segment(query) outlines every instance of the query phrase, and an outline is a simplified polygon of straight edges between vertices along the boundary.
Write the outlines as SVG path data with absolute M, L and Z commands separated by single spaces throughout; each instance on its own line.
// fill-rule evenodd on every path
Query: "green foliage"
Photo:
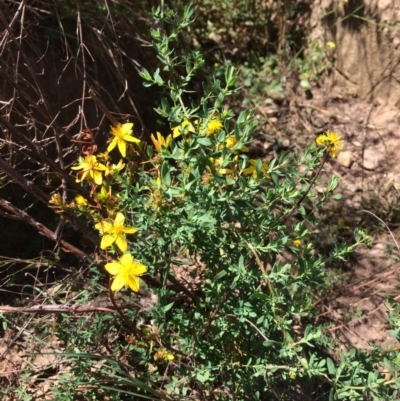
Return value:
M 311 189 L 314 177 L 308 173 L 317 169 L 325 152 L 313 144 L 301 154 L 286 153 L 268 163 L 250 159 L 245 150 L 257 128 L 253 110 L 246 110 L 236 117 L 233 111 L 224 107 L 225 99 L 236 92 L 237 71 L 228 63 L 222 80 L 213 78 L 209 86 L 203 85 L 203 94 L 198 104 L 191 98 L 188 84 L 203 64 L 201 53 L 188 51 L 181 57 L 172 48 L 179 34 L 191 24 L 194 10 L 189 5 L 181 19 L 171 10 L 153 9 L 153 16 L 161 28 L 152 29 L 153 46 L 163 67 L 150 71 L 143 69 L 141 74 L 146 86 L 160 86 L 168 90 L 171 98 L 162 100 L 155 112 L 168 120 L 173 130 L 173 137 L 158 143 L 159 149 L 147 149 L 148 161 L 136 166 L 132 154 L 126 171 L 116 176 L 113 186 L 118 185 L 121 207 L 125 214 L 127 227 L 136 227 L 138 231 L 135 241 L 129 242 L 129 252 L 147 266 L 150 276 L 158 278 L 159 287 L 147 287 L 158 295 L 158 304 L 149 310 L 129 314 L 139 332 L 135 334 L 137 343 L 130 351 L 135 364 L 143 368 L 140 378 L 143 382 L 157 383 L 172 397 L 185 398 L 194 390 L 206 399 L 226 400 L 232 398 L 254 400 L 264 399 L 282 387 L 294 389 L 310 381 L 320 384 L 331 400 L 361 400 L 368 396 L 393 400 L 395 381 L 385 379 L 375 366 L 383 362 L 379 351 L 341 353 L 338 362 L 323 355 L 316 345 L 329 341 L 317 325 L 307 323 L 313 315 L 313 294 L 325 285 L 325 266 L 335 260 L 343 260 L 358 245 L 369 242 L 369 237 L 357 229 L 354 245 L 338 244 L 328 259 L 322 260 L 310 240 L 311 230 L 318 222 L 314 212 L 328 202 L 339 198 L 333 193 L 339 182 L 335 176 L 322 196 Z M 174 360 L 156 357 L 165 348 Z M 302 201 L 313 205 L 311 211 L 303 206 Z M 171 379 L 167 384 L 161 380 L 165 375 Z M 189 266 L 196 270 L 189 276 Z
M 356 229 L 354 244 L 336 244 L 330 255 L 322 258 L 312 241 L 314 229 L 320 222 L 317 212 L 328 202 L 336 202 L 339 179 L 333 176 L 323 194 L 314 190 L 315 173 L 330 155 L 330 147 L 318 148 L 314 143 L 300 153 L 287 152 L 268 162 L 250 157 L 247 150 L 258 128 L 252 109 L 237 114 L 227 107 L 227 99 L 237 92 L 238 71 L 227 62 L 222 73 L 203 84 L 199 101 L 189 87 L 205 63 L 200 51 L 177 52 L 175 46 L 181 35 L 185 35 L 194 18 L 194 6 L 187 6 L 181 18 L 176 12 L 160 7 L 152 9 L 155 25 L 151 31 L 152 45 L 159 63 L 152 72 L 143 68 L 140 73 L 146 87 L 162 88 L 170 96 L 161 99 L 155 112 L 169 123 L 172 133 L 169 137 L 153 137 L 153 146 L 124 144 L 127 156 L 125 162 L 111 168 L 106 154 L 107 170 L 97 169 L 97 180 L 102 175 L 101 185 L 95 186 L 89 172 L 83 184 L 90 190 L 92 205 L 75 202 L 65 205 L 60 197 L 52 197 L 53 207 L 74 212 L 105 236 L 115 233 L 104 224 L 114 225 L 120 212 L 124 215 L 123 229 L 136 227 L 135 236 L 125 236 L 124 231 L 115 234 L 128 241 L 128 252 L 148 268 L 143 278 L 141 298 L 129 296 L 125 288 L 120 295 L 134 306 L 119 311 L 124 319 L 118 320 L 111 312 L 92 316 L 58 315 L 50 332 L 66 345 L 60 363 L 69 366 L 57 380 L 51 390 L 56 400 L 115 400 L 138 399 L 183 400 L 187 399 L 232 400 L 298 399 L 304 395 L 327 400 L 397 400 L 399 362 L 396 350 L 383 350 L 339 352 L 336 358 L 329 350 L 334 347 L 323 326 L 315 322 L 314 295 L 326 287 L 327 267 L 336 260 L 344 260 L 357 246 L 370 244 L 369 236 Z M 91 279 L 84 283 L 74 283 L 75 305 L 84 304 L 103 290 L 104 264 L 92 261 L 88 269 Z M 124 246 L 106 243 L 102 261 L 114 264 L 125 253 Z M 392 301 L 390 305 L 394 337 L 399 338 L 399 311 Z M 275 74 L 276 61 L 272 57 L 264 63 L 271 74 Z M 157 302 L 149 306 L 142 303 L 148 295 L 157 296 Z M 305 75 L 315 67 L 302 63 L 298 70 Z M 21 383 L 19 399 L 28 399 Z M 324 58 L 319 54 L 314 61 L 318 66 Z

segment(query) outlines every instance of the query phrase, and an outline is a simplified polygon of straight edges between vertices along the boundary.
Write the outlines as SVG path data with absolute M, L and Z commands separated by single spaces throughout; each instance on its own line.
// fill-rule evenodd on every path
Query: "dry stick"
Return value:
M 199 302 L 200 300 L 193 292 L 188 289 L 173 276 L 169 274 L 168 273 L 167 278 L 172 284 L 173 284 L 180 290 L 186 294 L 188 296 L 195 302 Z
M 103 113 L 104 113 L 114 126 L 117 126 L 118 122 L 114 117 L 108 110 L 102 101 L 100 100 L 95 91 L 93 88 L 89 88 L 88 93 L 90 94 L 89 95 L 96 105 L 96 106 L 100 108 Z
M 43 235 L 55 242 L 59 244 L 64 251 L 72 253 L 82 260 L 87 258 L 89 256 L 68 242 L 58 238 L 57 234 L 49 229 L 41 223 L 36 220 L 25 212 L 14 206 L 9 202 L 1 198 L 0 199 L 0 207 L 6 210 L 10 213 L 15 217 L 16 216 L 25 222 L 35 227 L 41 235 Z
M 225 301 L 230 291 L 231 293 L 232 289 L 229 287 L 225 292 L 222 297 L 220 301 L 215 309 L 211 314 L 209 319 L 204 325 L 205 330 L 205 334 L 206 334 L 210 331 L 212 322 L 215 318 L 216 315 L 222 306 L 222 305 Z
M 40 102 L 34 99 L 18 84 L 14 80 L 9 77 L 6 71 L 8 67 L 6 63 L 3 61 L 4 68 L 0 68 L 0 72 L 1 74 L 13 88 L 15 92 L 19 94 L 19 96 L 26 100 L 29 104 L 29 107 L 33 108 L 45 118 L 49 118 L 49 116 L 45 113 L 41 107 L 39 107 Z M 54 128 L 59 130 L 65 137 L 71 140 L 72 138 L 66 131 L 55 122 L 55 118 L 54 117 L 50 119 Z M 2 62 L 1 57 L 0 58 L 0 62 Z
M 12 167 L 2 159 L 0 157 L 0 169 L 4 171 L 8 176 L 14 180 L 24 189 L 47 206 L 49 206 L 49 202 L 50 198 L 47 194 L 37 187 L 33 182 L 29 180 L 18 172 Z M 81 231 L 83 235 L 96 245 L 98 245 L 99 241 L 98 235 L 88 227 L 76 216 L 74 214 L 64 211 L 60 213 L 65 216 L 73 225 Z
M 117 311 L 113 309 L 104 307 L 87 306 L 83 305 L 74 306 L 58 305 L 37 305 L 29 307 L 16 307 L 0 305 L 0 313 L 31 313 L 54 314 L 64 313 L 77 314 L 93 312 L 117 313 Z M 119 308 L 131 308 L 133 305 L 126 305 Z
M 75 181 L 72 176 L 71 176 L 46 155 L 44 151 L 38 146 L 34 143 L 25 135 L 18 130 L 9 122 L 0 115 L 0 124 L 7 128 L 9 132 L 19 139 L 23 143 L 37 155 L 38 155 L 43 164 L 52 168 L 56 172 L 69 184 L 69 186 L 79 193 L 83 195 L 86 199 L 90 201 L 90 193 L 85 190 L 79 185 Z
M 0 13 L 0 18 L 5 25 L 8 32 L 12 40 L 18 49 L 18 54 L 21 54 L 24 60 L 24 65 L 28 70 L 32 78 L 41 97 L 40 101 L 43 103 L 46 110 L 50 119 L 50 120 L 54 120 L 54 115 L 47 100 L 43 95 L 43 91 L 40 83 L 37 78 L 37 74 L 34 70 L 30 62 L 24 52 L 21 46 L 10 27 L 7 24 L 2 13 Z M 15 72 L 18 73 L 18 71 Z

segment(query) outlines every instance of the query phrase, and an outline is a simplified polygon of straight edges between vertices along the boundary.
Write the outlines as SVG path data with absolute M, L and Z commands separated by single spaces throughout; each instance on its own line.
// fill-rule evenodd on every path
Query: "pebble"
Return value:
M 353 156 L 351 151 L 343 151 L 339 153 L 337 157 L 337 162 L 341 165 L 347 168 L 350 168 L 354 160 L 353 161 Z
M 373 170 L 377 168 L 381 163 L 384 159 L 384 154 L 381 152 L 374 150 L 370 149 L 366 149 L 364 152 L 362 162 L 362 167 L 368 170 Z

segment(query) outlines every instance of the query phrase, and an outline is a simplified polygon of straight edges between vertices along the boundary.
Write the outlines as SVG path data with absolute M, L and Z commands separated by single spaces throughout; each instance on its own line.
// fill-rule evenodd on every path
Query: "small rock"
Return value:
M 337 162 L 341 165 L 347 168 L 350 168 L 353 162 L 353 156 L 351 151 L 343 151 L 339 153 L 337 157 Z
M 388 173 L 390 174 L 385 175 L 385 181 L 382 190 L 384 194 L 387 194 L 393 187 L 396 191 L 400 191 L 400 177 L 392 172 Z
M 366 149 L 364 152 L 362 162 L 362 167 L 368 170 L 373 170 L 377 168 L 384 159 L 384 156 L 382 152 L 370 149 Z

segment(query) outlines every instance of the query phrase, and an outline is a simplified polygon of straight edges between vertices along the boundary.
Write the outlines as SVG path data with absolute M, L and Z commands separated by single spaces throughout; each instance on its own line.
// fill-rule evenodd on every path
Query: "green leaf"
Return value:
M 152 146 L 147 146 L 146 151 L 147 154 L 150 159 L 153 157 L 154 151 Z
M 215 274 L 214 280 L 216 281 L 226 276 L 227 274 L 228 273 L 224 270 L 221 270 L 216 276 Z
M 175 301 L 172 302 L 164 306 L 163 305 L 163 309 L 162 307 L 164 313 L 168 312 L 173 306 L 175 302 Z
M 212 143 L 208 138 L 204 137 L 200 137 L 198 138 L 197 139 L 197 143 L 198 143 L 203 146 L 210 146 Z
M 282 345 L 281 343 L 276 341 L 270 340 L 266 341 L 264 341 L 263 344 L 265 347 L 269 347 L 276 346 L 280 348 Z
M 239 259 L 239 263 L 238 264 L 239 270 L 244 270 L 244 259 L 243 255 L 240 255 Z
M 170 186 L 171 182 L 170 166 L 169 166 L 168 162 L 164 160 L 161 167 L 161 179 L 163 183 L 164 184 L 168 187 Z
M 169 103 L 167 98 L 162 98 L 161 101 L 162 108 L 163 110 L 167 115 L 168 116 L 171 111 L 171 107 Z
M 218 95 L 216 101 L 215 99 L 214 107 L 216 108 L 220 108 L 222 104 L 225 97 L 225 94 L 222 92 L 221 91 Z
M 208 380 L 210 376 L 210 372 L 209 371 L 205 371 L 204 373 L 199 372 L 196 376 L 196 379 L 201 382 L 203 383 L 207 381 Z
M 147 81 L 153 81 L 152 77 L 151 76 L 151 75 L 147 69 L 143 68 L 142 69 L 139 73 L 140 76 Z
M 225 71 L 225 79 L 227 87 L 232 86 L 236 83 L 237 75 L 237 74 L 234 68 L 231 64 L 228 64 L 228 65 Z
M 153 76 L 155 83 L 156 83 L 160 86 L 161 86 L 165 83 L 164 82 L 160 75 L 160 70 L 161 69 L 157 68 L 153 75 Z

